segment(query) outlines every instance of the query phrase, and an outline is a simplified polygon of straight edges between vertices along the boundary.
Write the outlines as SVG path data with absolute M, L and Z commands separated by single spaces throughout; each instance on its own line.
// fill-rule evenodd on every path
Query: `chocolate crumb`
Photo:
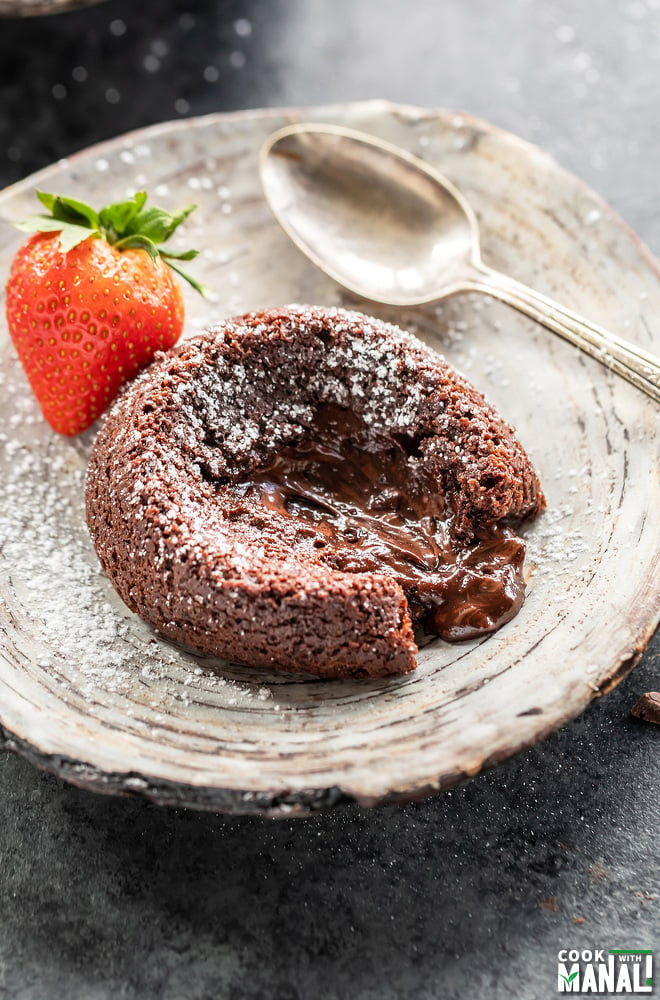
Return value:
M 655 691 L 644 693 L 632 708 L 630 713 L 635 717 L 644 721 L 660 725 L 660 692 Z
M 560 906 L 558 897 L 554 896 L 550 896 L 545 898 L 541 901 L 541 905 L 544 910 L 549 913 L 555 913 L 559 912 Z
M 604 863 L 596 862 L 590 866 L 589 871 L 590 877 L 593 882 L 600 882 L 609 880 L 611 876 L 611 871 Z

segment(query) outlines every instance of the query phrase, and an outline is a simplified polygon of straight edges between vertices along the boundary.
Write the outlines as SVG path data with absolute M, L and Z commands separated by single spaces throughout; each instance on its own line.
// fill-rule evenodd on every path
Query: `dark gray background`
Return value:
M 635 671 L 616 691 L 542 745 L 454 792 L 413 805 L 370 812 L 350 807 L 304 820 L 274 822 L 161 810 L 138 801 L 105 799 L 72 788 L 9 755 L 0 753 L 0 999 L 8 1000 L 320 998 L 544 1000 L 556 995 L 556 958 L 559 947 L 660 948 L 660 797 L 658 793 L 660 729 L 631 720 L 629 708 L 643 691 L 660 686 L 658 635 Z M 660 0 L 286 0 L 169 0 L 111 0 L 58 17 L 0 21 L 0 187 L 90 143 L 151 122 L 217 110 L 376 97 L 470 111 L 542 145 L 603 195 L 658 253 L 660 249 Z

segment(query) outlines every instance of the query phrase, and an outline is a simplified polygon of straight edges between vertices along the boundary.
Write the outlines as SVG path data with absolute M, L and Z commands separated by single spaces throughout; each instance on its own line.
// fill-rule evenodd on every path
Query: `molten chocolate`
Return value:
M 407 453 L 394 439 L 381 452 L 368 451 L 361 447 L 361 423 L 350 411 L 324 403 L 319 407 L 313 435 L 278 451 L 267 465 L 252 472 L 249 478 L 219 488 L 230 492 L 235 503 L 234 517 L 244 503 L 247 510 L 257 504 L 280 515 L 302 522 L 297 537 L 302 545 L 311 542 L 318 558 L 339 571 L 355 573 L 385 573 L 395 578 L 406 594 L 412 618 L 420 623 L 427 632 L 451 641 L 473 638 L 496 629 L 515 616 L 523 603 L 525 587 L 522 574 L 525 545 L 509 529 L 496 525 L 482 526 L 471 543 L 458 537 L 454 530 L 451 495 L 412 495 L 407 485 Z

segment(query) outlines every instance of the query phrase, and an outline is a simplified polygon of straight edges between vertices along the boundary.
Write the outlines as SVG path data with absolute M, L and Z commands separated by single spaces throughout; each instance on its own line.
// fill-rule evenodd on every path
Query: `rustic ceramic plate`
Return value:
M 170 646 L 124 608 L 99 570 L 84 524 L 83 483 L 92 432 L 76 440 L 59 438 L 44 425 L 13 353 L 3 320 L 0 339 L 0 743 L 78 784 L 102 791 L 136 793 L 160 802 L 236 812 L 299 813 L 351 799 L 367 804 L 407 799 L 449 786 L 543 738 L 612 686 L 633 666 L 659 616 L 658 408 L 634 389 L 535 324 L 488 300 L 462 296 L 437 307 L 397 314 L 371 309 L 412 327 L 470 377 L 514 424 L 541 474 L 550 504 L 547 513 L 528 530 L 528 598 L 520 616 L 490 639 L 452 646 L 436 641 L 423 648 L 416 673 L 398 680 L 323 683 L 203 659 Z M 531 145 L 465 116 L 370 102 L 336 107 L 222 115 L 158 126 L 88 150 L 0 194 L 0 217 L 14 220 L 33 212 L 35 185 L 99 201 L 147 186 L 162 204 L 175 208 L 193 199 L 200 205 L 180 239 L 203 249 L 195 272 L 218 293 L 213 307 L 187 292 L 188 333 L 231 313 L 290 302 L 341 303 L 343 293 L 300 255 L 273 221 L 260 193 L 256 154 L 269 132 L 294 119 L 332 120 L 372 132 L 421 155 L 450 177 L 471 200 L 482 222 L 484 259 L 649 349 L 660 350 L 660 282 L 657 267 L 646 250 L 594 193 Z M 5 274 L 21 237 L 4 221 L 0 226 L 0 272 Z

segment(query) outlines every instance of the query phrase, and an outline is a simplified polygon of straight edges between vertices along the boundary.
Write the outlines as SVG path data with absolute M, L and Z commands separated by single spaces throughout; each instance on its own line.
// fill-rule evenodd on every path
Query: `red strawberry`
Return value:
M 79 201 L 38 192 L 38 196 L 51 214 L 35 216 L 18 226 L 25 231 L 35 232 L 19 250 L 13 262 L 6 288 L 7 319 L 12 340 L 46 419 L 60 434 L 75 435 L 92 424 L 117 394 L 122 384 L 136 375 L 152 359 L 154 351 L 171 347 L 182 333 L 184 314 L 182 295 L 173 269 L 203 293 L 203 288 L 171 262 L 172 258 L 190 260 L 197 252 L 176 253 L 158 248 L 195 207 L 190 206 L 174 216 L 156 208 L 145 209 L 146 193 L 109 206 L 98 213 Z

